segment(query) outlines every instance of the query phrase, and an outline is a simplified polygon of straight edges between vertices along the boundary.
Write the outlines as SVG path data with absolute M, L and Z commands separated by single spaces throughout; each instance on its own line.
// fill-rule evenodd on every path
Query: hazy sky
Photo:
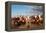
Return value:
M 11 17 L 20 16 L 22 15 L 23 17 L 23 15 L 26 16 L 38 15 L 42 15 L 43 14 L 42 10 L 42 6 L 33 6 L 29 5 L 31 6 L 27 5 L 11 5 Z

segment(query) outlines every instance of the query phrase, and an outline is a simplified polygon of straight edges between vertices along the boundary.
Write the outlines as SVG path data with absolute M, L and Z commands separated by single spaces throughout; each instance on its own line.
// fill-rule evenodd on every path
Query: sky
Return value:
M 15 5 L 11 5 L 11 17 L 20 16 L 27 16 L 38 15 L 42 15 L 43 13 L 42 6 L 38 6 L 28 5 L 17 5 L 13 4 Z

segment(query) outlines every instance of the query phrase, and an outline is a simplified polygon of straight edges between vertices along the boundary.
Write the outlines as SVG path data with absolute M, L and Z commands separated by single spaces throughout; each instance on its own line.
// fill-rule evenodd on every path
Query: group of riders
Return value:
M 40 16 L 34 16 L 28 17 L 30 16 L 26 17 L 23 16 L 19 17 L 15 17 L 11 19 L 11 25 L 15 27 L 15 26 L 19 26 L 27 24 L 31 24 L 29 23 L 33 24 L 42 25 L 43 21 L 43 17 L 39 15 Z

